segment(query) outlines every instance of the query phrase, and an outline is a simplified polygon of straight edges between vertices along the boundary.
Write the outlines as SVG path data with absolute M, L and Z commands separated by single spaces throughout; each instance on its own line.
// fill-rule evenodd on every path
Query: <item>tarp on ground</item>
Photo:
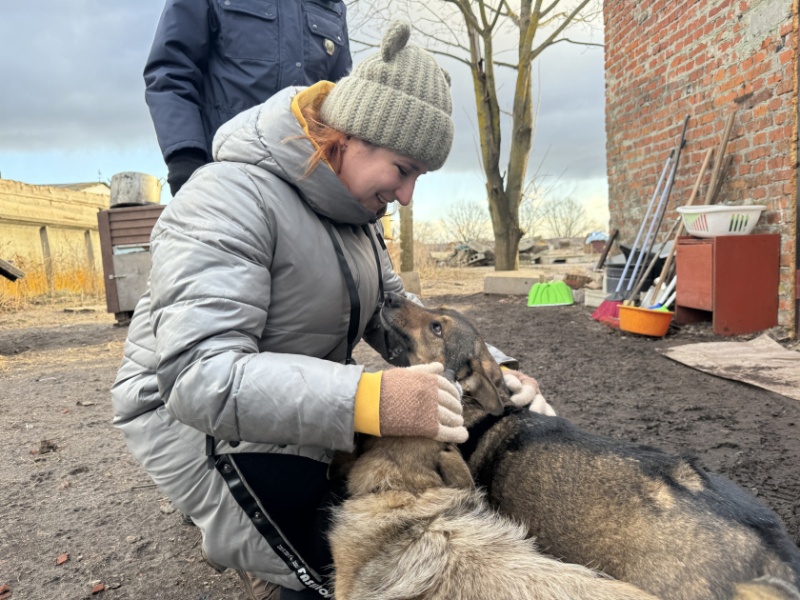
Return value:
M 765 334 L 747 342 L 712 342 L 683 345 L 661 350 L 664 355 L 671 359 L 701 371 L 720 377 L 745 382 L 800 401 L 800 352 L 788 350 Z

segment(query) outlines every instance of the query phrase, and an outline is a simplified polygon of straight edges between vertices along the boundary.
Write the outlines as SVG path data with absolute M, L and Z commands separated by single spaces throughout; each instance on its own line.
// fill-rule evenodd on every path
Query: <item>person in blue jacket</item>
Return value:
M 352 65 L 347 29 L 345 3 L 340 0 L 167 0 L 161 17 L 144 71 L 146 97 L 164 159 L 168 167 L 168 181 L 173 197 L 196 169 L 212 160 L 211 143 L 218 128 L 237 114 L 265 101 L 280 90 L 290 86 L 308 86 L 322 80 L 335 82 L 350 72 Z

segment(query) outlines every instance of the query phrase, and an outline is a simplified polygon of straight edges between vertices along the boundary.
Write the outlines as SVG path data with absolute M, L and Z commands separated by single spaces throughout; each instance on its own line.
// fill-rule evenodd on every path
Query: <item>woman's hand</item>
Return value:
M 464 443 L 468 437 L 467 431 L 463 424 L 460 386 L 442 376 L 444 368 L 440 362 L 406 368 L 391 369 L 383 372 L 380 389 L 380 436 L 416 436 L 432 438 L 438 441 L 454 443 Z
M 550 416 L 556 416 L 556 412 L 546 401 L 542 395 L 536 380 L 518 371 L 503 368 L 504 380 L 512 394 L 510 398 L 511 402 L 516 406 L 529 406 L 529 410 Z

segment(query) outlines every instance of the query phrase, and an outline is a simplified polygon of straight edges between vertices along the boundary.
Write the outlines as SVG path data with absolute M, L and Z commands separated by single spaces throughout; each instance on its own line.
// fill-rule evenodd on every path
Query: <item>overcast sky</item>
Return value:
M 92 0 L 29 0 L 15 3 L 3 2 L 0 18 L 0 177 L 34 184 L 65 183 L 106 180 L 119 171 L 140 171 L 165 179 L 166 171 L 144 99 L 143 68 L 163 5 L 163 0 L 124 2 Z M 574 192 L 599 220 L 607 218 L 603 210 L 607 203 L 605 152 L 603 48 L 559 44 L 545 51 L 533 66 L 542 87 L 538 129 L 531 162 L 535 167 L 547 151 L 543 171 L 561 176 L 562 190 Z M 415 197 L 415 218 L 422 220 L 442 219 L 451 203 L 464 199 L 480 201 L 485 197 L 478 158 L 475 107 L 471 76 L 466 66 L 445 58 L 439 60 L 452 73 L 456 137 L 453 150 L 444 169 L 420 179 Z M 503 68 L 500 75 L 508 80 L 502 91 L 513 91 L 513 72 Z M 501 94 L 501 102 L 510 109 L 510 97 Z M 594 32 L 594 42 L 602 42 L 602 31 Z M 170 199 L 165 185 L 162 201 Z

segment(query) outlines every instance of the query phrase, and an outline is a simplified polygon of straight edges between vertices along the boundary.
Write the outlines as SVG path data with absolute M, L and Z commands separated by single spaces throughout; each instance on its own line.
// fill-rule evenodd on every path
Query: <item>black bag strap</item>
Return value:
M 374 237 L 378 237 L 385 251 L 386 249 L 385 243 L 376 228 L 372 230 L 375 236 L 370 233 L 370 229 L 368 225 L 363 225 L 362 228 L 365 234 L 368 238 L 372 246 L 377 266 L 379 282 L 380 298 L 380 306 L 382 306 L 385 300 L 384 285 L 382 276 L 381 259 L 375 242 Z
M 324 598 L 332 598 L 333 592 L 318 574 L 308 565 L 285 539 L 279 530 L 273 523 L 245 483 L 235 463 L 233 455 L 223 455 L 216 456 L 215 463 L 216 470 L 224 479 L 232 495 L 242 509 L 249 518 L 256 529 L 265 539 L 274 551 L 306 587 L 314 591 Z
M 347 336 L 347 347 L 346 364 L 354 364 L 352 357 L 352 352 L 359 329 L 360 319 L 360 300 L 354 278 L 344 255 L 343 249 L 336 235 L 330 222 L 327 218 L 318 215 L 330 237 L 334 247 L 335 253 L 345 280 L 350 302 L 350 315 Z

